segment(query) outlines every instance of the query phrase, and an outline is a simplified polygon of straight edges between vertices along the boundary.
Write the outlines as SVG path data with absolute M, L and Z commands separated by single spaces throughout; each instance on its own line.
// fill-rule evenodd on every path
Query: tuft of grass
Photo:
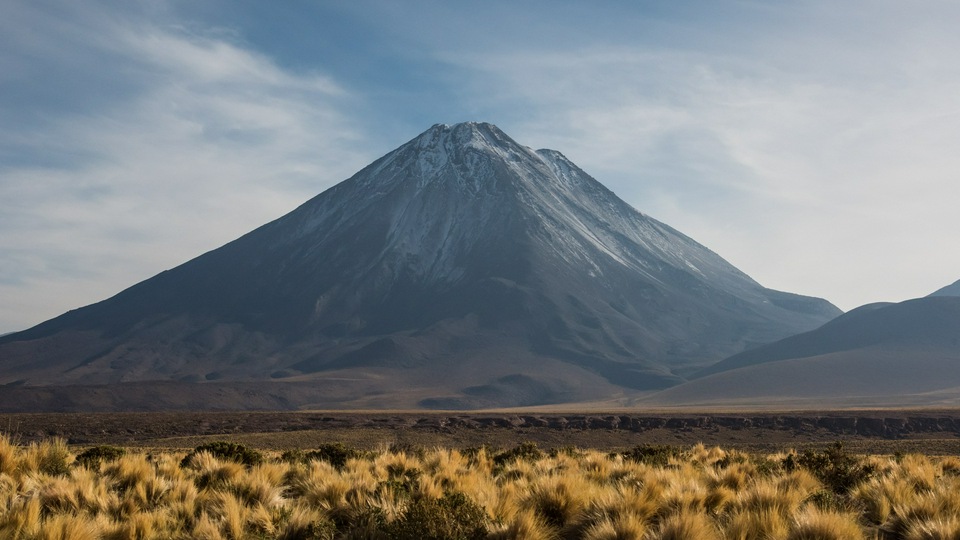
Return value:
M 786 538 L 790 530 L 790 522 L 783 512 L 773 508 L 765 508 L 758 511 L 738 511 L 731 516 L 724 532 L 725 540 L 781 539 Z
M 960 518 L 954 515 L 950 515 L 916 521 L 909 525 L 903 537 L 906 540 L 960 540 Z
M 0 475 L 12 476 L 18 468 L 19 462 L 17 448 L 10 440 L 6 434 L 0 433 Z
M 662 521 L 652 538 L 659 540 L 719 540 L 719 533 L 714 523 L 705 514 L 693 512 L 682 512 L 671 515 Z
M 489 538 L 496 540 L 557 540 L 559 536 L 556 530 L 546 523 L 541 517 L 534 513 L 529 511 L 524 511 L 515 515 L 505 526 L 491 534 Z
M 66 475 L 70 472 L 71 455 L 65 441 L 59 437 L 49 440 L 31 444 L 21 452 L 18 461 L 18 470 L 22 473 L 37 472 L 52 476 Z
M 808 507 L 796 516 L 787 540 L 864 540 L 864 534 L 854 515 L 820 510 L 815 507 Z

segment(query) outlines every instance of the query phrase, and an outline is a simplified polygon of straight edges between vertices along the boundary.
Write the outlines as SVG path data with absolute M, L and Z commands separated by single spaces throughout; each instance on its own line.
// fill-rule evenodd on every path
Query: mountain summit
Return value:
M 437 125 L 289 213 L 224 246 L 138 284 L 105 301 L 70 312 L 23 332 L 0 338 L 0 384 L 15 384 L 22 393 L 37 387 L 111 387 L 110 406 L 141 408 L 153 406 L 282 407 L 473 407 L 523 405 L 608 398 L 628 391 L 663 388 L 683 381 L 686 375 L 750 346 L 812 329 L 840 314 L 829 302 L 764 288 L 711 251 L 672 228 L 636 211 L 558 152 L 526 148 L 489 123 Z M 265 392 L 271 397 L 247 402 L 204 401 L 192 390 L 187 404 L 177 389 L 197 383 L 226 395 Z M 160 404 L 140 404 L 143 388 L 166 387 Z

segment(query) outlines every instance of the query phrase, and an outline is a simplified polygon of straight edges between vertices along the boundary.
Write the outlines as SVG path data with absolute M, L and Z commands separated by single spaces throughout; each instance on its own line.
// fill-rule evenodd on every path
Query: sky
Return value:
M 569 1 L 225 1 L 78 2 L 36 0 L 0 0 L 0 334 L 21 329 L 102 299 L 208 251 L 282 215 L 437 123 L 491 121 L 523 145 L 560 151 L 640 211 L 673 226 L 718 253 L 764 286 L 828 299 L 842 309 L 924 296 L 960 278 L 960 31 L 960 3 L 952 1 Z

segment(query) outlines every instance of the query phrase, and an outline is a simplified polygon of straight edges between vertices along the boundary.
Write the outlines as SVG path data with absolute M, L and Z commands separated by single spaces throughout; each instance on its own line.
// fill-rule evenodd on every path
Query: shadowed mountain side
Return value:
M 927 297 L 894 304 L 885 303 L 869 304 L 853 310 L 827 323 L 815 330 L 797 335 L 732 356 L 693 375 L 693 379 L 704 377 L 712 374 L 757 364 L 796 358 L 810 357 L 869 348 L 897 348 L 902 351 L 915 347 L 919 350 L 933 349 L 950 351 L 960 349 L 960 297 Z
M 712 375 L 659 392 L 636 403 L 645 406 L 671 406 L 754 407 L 761 408 L 782 407 L 815 409 L 854 407 L 914 407 L 955 406 L 960 400 L 960 350 L 923 350 L 915 348 L 900 349 L 877 347 L 753 365 Z
M 816 330 L 795 336 L 733 356 L 697 374 L 697 379 L 659 393 L 650 398 L 650 403 L 673 404 L 714 404 L 739 405 L 782 402 L 802 403 L 806 400 L 812 406 L 858 406 L 940 405 L 960 397 L 960 308 L 960 297 L 928 297 L 895 304 L 870 304 L 845 314 Z
M 960 297 L 960 279 L 952 284 L 942 288 L 930 294 L 929 296 L 949 296 Z
M 489 407 L 522 406 L 593 401 L 600 395 L 605 400 L 623 399 L 638 394 L 612 384 L 603 377 L 590 373 L 564 362 L 542 357 L 517 356 L 511 350 L 499 351 L 486 349 L 481 356 L 468 356 L 462 359 L 472 367 L 448 373 L 434 368 L 431 363 L 424 366 L 381 366 L 326 371 L 322 373 L 289 377 L 277 373 L 280 378 L 251 381 L 214 380 L 202 382 L 182 381 L 151 381 L 90 385 L 28 386 L 15 382 L 0 387 L 0 411 L 110 411 L 324 409 L 360 410 L 373 409 L 409 410 L 422 408 L 463 409 Z M 538 370 L 522 372 L 516 371 L 530 365 L 538 366 Z
M 32 387 L 168 381 L 228 383 L 324 381 L 333 371 L 348 379 L 390 376 L 376 390 L 360 386 L 342 402 L 363 403 L 369 392 L 396 392 L 407 406 L 480 406 L 554 403 L 607 396 L 611 391 L 661 389 L 683 381 L 688 374 L 745 349 L 817 327 L 840 313 L 829 302 L 764 288 L 716 254 L 680 232 L 635 210 L 559 153 L 521 146 L 491 124 L 467 123 L 452 126 L 437 125 L 289 213 L 224 246 L 138 284 L 102 302 L 70 312 L 28 330 L 0 338 L 0 383 Z M 405 394 L 411 385 L 431 392 Z

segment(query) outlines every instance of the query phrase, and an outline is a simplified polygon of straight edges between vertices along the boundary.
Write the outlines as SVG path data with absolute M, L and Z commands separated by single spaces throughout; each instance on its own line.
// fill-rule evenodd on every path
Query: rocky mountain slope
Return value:
M 163 384 L 164 407 L 203 407 L 205 391 L 248 396 L 250 403 L 275 403 L 262 394 L 283 396 L 291 388 L 288 407 L 435 407 L 458 408 L 538 404 L 604 399 L 681 383 L 688 374 L 749 347 L 812 329 L 840 314 L 829 302 L 764 288 L 705 247 L 668 226 L 636 211 L 558 152 L 525 148 L 491 124 L 437 125 L 288 214 L 224 246 L 138 284 L 105 301 L 69 312 L 29 330 L 0 338 L 0 382 L 27 392 L 32 388 L 73 387 L 74 408 L 83 408 L 83 388 L 109 388 L 108 395 L 125 396 L 110 408 L 145 408 L 141 390 L 122 390 L 123 384 Z M 221 408 L 244 407 L 243 398 L 218 399 L 212 394 L 207 401 Z M 38 400 L 38 409 L 57 397 Z
M 867 305 L 851 311 L 813 331 L 794 336 L 732 356 L 694 375 L 692 381 L 657 394 L 651 400 L 665 404 L 681 404 L 744 405 L 773 404 L 820 408 L 832 406 L 953 406 L 960 400 L 960 296 L 931 296 L 894 304 L 884 303 Z

